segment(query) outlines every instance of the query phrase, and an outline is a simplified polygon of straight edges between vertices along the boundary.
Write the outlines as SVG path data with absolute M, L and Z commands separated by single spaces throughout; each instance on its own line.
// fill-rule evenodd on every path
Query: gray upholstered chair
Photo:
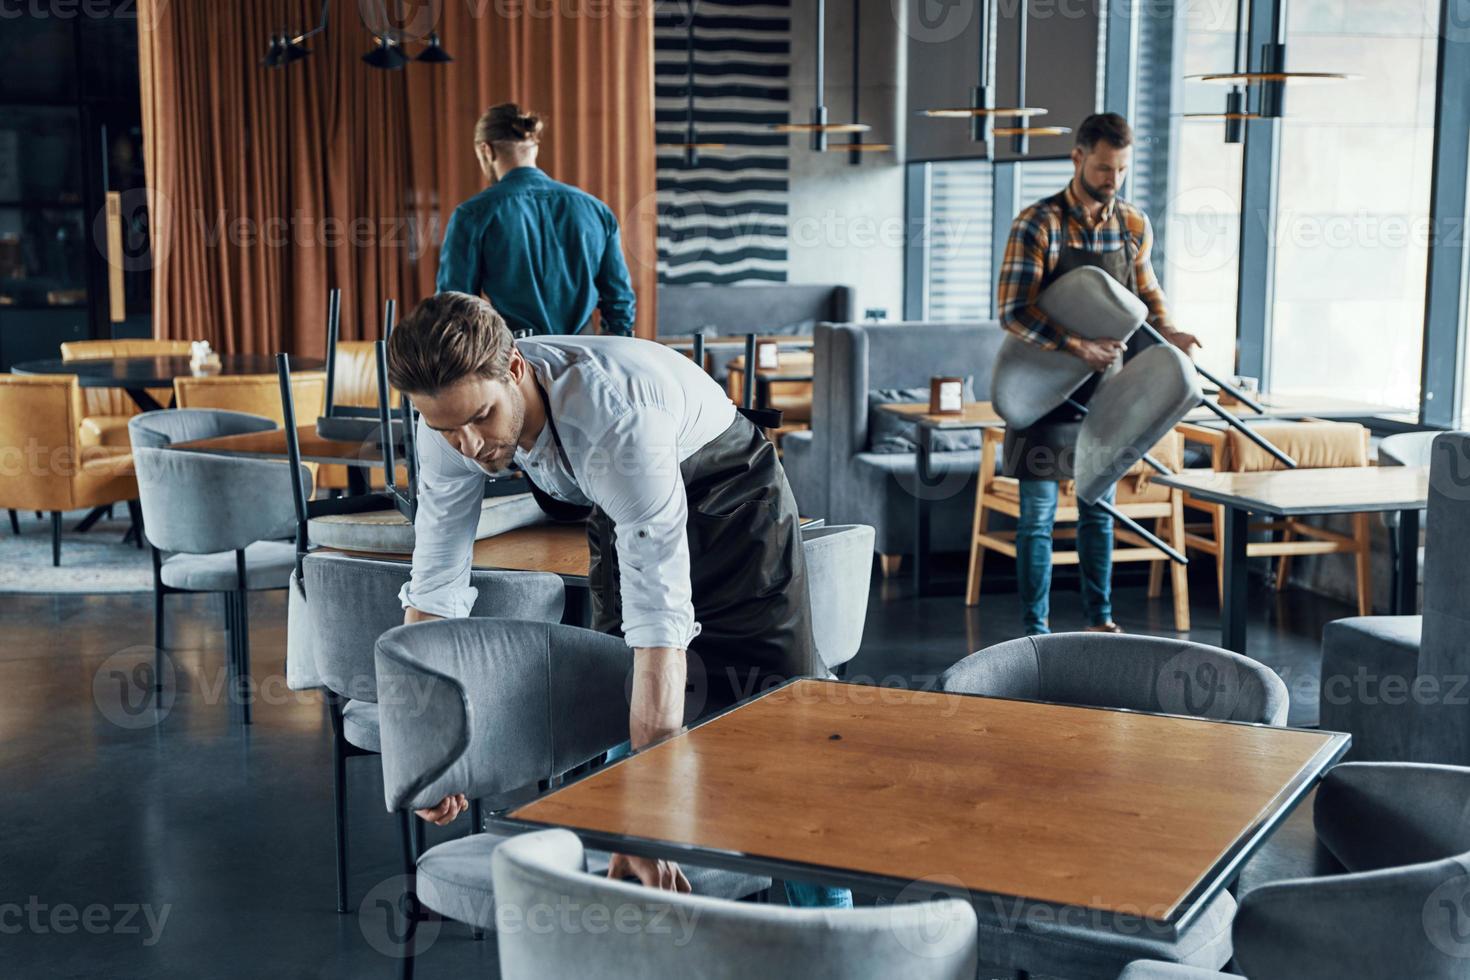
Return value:
M 1470 960 L 1470 938 L 1463 915 L 1470 906 L 1470 768 L 1397 763 L 1347 763 L 1332 769 L 1318 788 L 1313 812 L 1318 839 L 1341 864 L 1342 873 L 1276 882 L 1253 889 L 1242 897 L 1234 926 L 1235 966 L 1250 980 L 1336 980 L 1343 977 L 1412 977 L 1418 980 L 1465 978 Z M 1151 964 L 1135 964 L 1122 975 L 1130 980 L 1183 980 L 1191 976 Z
M 634 661 L 624 639 L 571 626 L 504 620 L 458 619 L 401 626 L 382 635 L 376 645 L 376 677 L 385 799 L 388 809 L 399 814 L 406 873 L 413 883 L 408 902 L 482 929 L 497 928 L 489 859 L 505 837 L 486 832 L 436 845 L 412 860 L 412 809 L 435 805 L 449 794 L 502 799 L 519 790 L 547 784 L 627 740 L 628 704 L 625 692 Z M 683 868 L 697 894 L 737 899 L 763 891 L 771 881 L 717 870 Z M 412 963 L 416 912 L 406 933 L 403 963 Z M 595 873 L 607 871 L 608 855 L 595 852 L 589 863 Z
M 896 567 L 896 557 L 913 550 L 916 459 L 914 452 L 882 453 L 870 451 L 870 393 L 883 389 L 926 388 L 934 376 L 969 377 L 975 400 L 989 400 L 993 362 L 1004 333 L 993 321 L 977 322 L 820 324 L 816 330 L 812 432 L 788 434 L 783 441 L 783 462 L 802 513 L 836 524 L 866 524 L 875 528 L 875 550 L 886 557 L 885 572 Z M 975 435 L 975 448 L 951 451 L 937 449 L 930 458 L 937 485 L 932 487 L 931 540 L 940 549 L 967 550 L 970 534 L 980 453 Z
M 1426 467 L 1431 466 L 1433 441 L 1440 434 L 1437 430 L 1401 433 L 1385 437 L 1378 444 L 1377 459 L 1380 466 L 1403 466 Z M 1397 596 L 1399 567 L 1398 552 L 1399 542 L 1397 532 L 1400 521 L 1399 512 L 1385 512 L 1381 516 L 1389 531 L 1393 576 L 1393 584 L 1389 594 Z M 1425 549 L 1421 544 L 1418 549 L 1418 574 L 1422 582 Z
M 166 409 L 134 415 L 127 423 L 131 448 L 165 448 L 176 443 L 270 430 L 279 428 L 272 419 L 248 413 L 213 409 Z
M 866 525 L 828 526 L 803 529 L 803 547 L 814 638 L 818 654 L 827 670 L 841 676 L 847 663 L 857 655 L 862 643 L 870 585 L 874 530 Z
M 139 446 L 133 454 L 145 535 L 152 548 L 155 590 L 155 677 L 162 683 L 163 596 L 176 592 L 219 593 L 224 596 L 226 629 L 229 634 L 229 661 L 244 724 L 250 724 L 252 694 L 249 688 L 249 592 L 287 588 L 295 559 L 294 545 L 281 539 L 294 533 L 295 519 L 290 468 L 276 461 L 224 457 L 195 452 Z M 301 478 L 309 487 L 311 475 L 302 468 Z
M 1165 638 L 1086 633 L 1060 633 L 1016 639 L 992 646 L 963 659 L 940 676 L 939 688 L 949 692 L 1197 716 L 1211 719 L 1284 725 L 1290 700 L 1284 682 L 1268 668 L 1238 654 L 1200 644 Z M 1231 956 L 1230 928 L 1236 900 L 1224 891 L 1176 939 L 1138 919 L 1129 928 L 1107 933 L 1047 917 L 1018 915 L 1013 929 L 981 925 L 982 958 L 998 967 L 1073 978 L 1113 978 L 1131 960 L 1147 958 L 1218 970 Z
M 1349 758 L 1355 761 L 1422 761 L 1457 765 L 1470 764 L 1470 717 L 1461 698 L 1469 695 L 1470 657 L 1463 639 L 1470 630 L 1470 568 L 1463 557 L 1470 540 L 1470 432 L 1438 433 L 1429 452 L 1430 485 L 1425 524 L 1434 530 L 1427 538 L 1423 560 L 1423 615 L 1353 617 L 1328 623 L 1323 632 L 1320 707 L 1321 726 L 1353 735 Z M 1400 447 L 1409 465 L 1423 460 Z
M 314 552 L 303 559 L 305 588 L 293 588 L 288 623 L 288 685 L 295 690 L 322 689 L 333 734 L 335 826 L 338 912 L 347 912 L 347 880 L 346 765 L 348 758 L 379 753 L 380 742 L 374 648 L 380 635 L 404 623 L 399 591 L 410 578 L 411 566 L 401 562 L 377 561 L 328 552 Z M 565 586 L 558 576 L 548 573 L 472 571 L 470 583 L 478 592 L 469 615 L 557 623 L 564 610 Z M 472 833 L 482 830 L 477 800 L 471 811 Z M 300 638 L 296 625 L 304 621 L 310 637 Z
M 531 922 L 528 913 L 538 909 L 596 909 L 624 927 L 593 931 L 585 928 L 507 928 L 499 938 L 500 976 L 506 980 L 539 980 L 546 977 L 595 977 L 604 980 L 673 980 L 677 978 L 840 977 L 850 980 L 974 980 L 976 963 L 976 916 L 969 903 L 955 899 L 840 911 L 792 908 L 661 893 L 586 873 L 586 856 L 576 835 L 563 829 L 524 834 L 504 843 L 491 858 L 496 899 L 510 921 Z

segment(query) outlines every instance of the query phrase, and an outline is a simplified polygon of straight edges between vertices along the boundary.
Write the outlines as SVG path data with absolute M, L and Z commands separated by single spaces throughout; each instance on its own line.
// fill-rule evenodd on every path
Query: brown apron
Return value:
M 750 420 L 739 414 L 728 428 L 679 465 L 688 502 L 687 530 L 693 607 L 701 632 L 692 642 L 687 654 L 686 719 L 704 716 L 792 677 L 819 674 L 811 626 L 798 509 L 773 445 Z M 622 611 L 616 529 L 611 519 L 595 505 L 587 521 L 592 629 L 621 637 Z M 574 473 L 548 409 L 548 424 L 567 472 Z
M 1007 427 L 1002 454 L 1002 473 L 1024 480 L 1064 481 L 1072 479 L 1077 436 L 1084 413 L 1065 403 L 1026 429 Z M 1041 285 L 1043 290 L 1064 274 L 1078 267 L 1089 266 L 1100 268 L 1136 295 L 1137 291 L 1135 259 L 1136 252 L 1119 206 L 1115 203 L 1114 214 L 1122 242 L 1121 248 L 1108 252 L 1099 252 L 1067 245 L 1069 225 L 1074 220 L 1064 190 L 1050 199 L 1063 210 L 1063 245 L 1056 265 L 1048 272 Z M 1070 397 L 1077 405 L 1086 406 L 1100 381 L 1118 371 L 1117 362 L 1107 370 L 1093 375 Z M 1124 361 L 1136 354 L 1137 338 L 1130 340 Z

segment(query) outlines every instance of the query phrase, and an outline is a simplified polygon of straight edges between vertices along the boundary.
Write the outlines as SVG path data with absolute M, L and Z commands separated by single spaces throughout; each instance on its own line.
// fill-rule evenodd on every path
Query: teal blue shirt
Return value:
M 489 188 L 456 207 L 446 227 L 436 284 L 438 292 L 453 291 L 485 296 L 505 318 L 512 331 L 529 329 L 536 334 L 576 334 L 586 325 L 594 308 L 601 312 L 603 332 L 631 336 L 635 315 L 635 297 L 622 251 L 617 220 L 607 205 L 580 189 L 553 180 L 537 167 L 515 168 Z

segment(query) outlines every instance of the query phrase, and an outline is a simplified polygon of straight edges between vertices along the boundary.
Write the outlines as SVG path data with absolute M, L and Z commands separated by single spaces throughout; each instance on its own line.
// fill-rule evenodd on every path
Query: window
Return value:
M 927 164 L 927 195 L 924 212 L 925 256 L 923 310 L 921 318 L 931 320 L 970 320 L 991 318 L 993 302 L 991 245 L 992 201 L 992 165 L 987 161 L 961 161 Z
M 1353 398 L 1405 409 L 1418 407 L 1426 274 L 1429 191 L 1432 161 L 1438 3 L 1433 0 L 1358 0 L 1345 4 L 1292 4 L 1288 14 L 1288 69 L 1337 70 L 1361 74 L 1361 79 L 1330 85 L 1288 85 L 1282 126 L 1271 347 L 1271 386 L 1275 391 Z

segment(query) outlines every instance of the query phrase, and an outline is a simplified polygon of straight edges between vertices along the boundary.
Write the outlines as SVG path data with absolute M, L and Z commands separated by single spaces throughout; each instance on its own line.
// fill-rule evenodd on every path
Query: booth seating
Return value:
M 1234 973 L 1225 974 L 1158 962 L 1135 962 L 1126 967 L 1118 980 L 1225 980 L 1243 975 L 1249 980 L 1336 980 L 1348 977 L 1459 980 L 1465 976 L 1470 946 L 1463 919 L 1470 896 L 1470 770 L 1458 767 L 1403 764 L 1347 763 L 1331 769 L 1317 790 L 1313 810 L 1317 838 L 1341 867 L 1333 874 L 1274 882 L 1247 892 L 1241 899 L 1233 927 Z
M 863 523 L 875 528 L 875 547 L 889 570 L 896 569 L 899 556 L 913 550 L 916 459 L 914 452 L 872 452 L 870 393 L 928 387 L 932 376 L 968 377 L 973 400 L 988 401 L 993 362 L 1004 332 L 994 321 L 944 322 L 818 324 L 816 333 L 812 432 L 794 432 L 783 440 L 783 464 L 802 513 L 838 524 Z M 978 435 L 972 434 L 975 448 L 933 451 L 929 460 L 940 485 L 929 490 L 933 502 L 930 547 L 940 551 L 964 550 L 968 539 L 980 453 Z
M 561 829 L 524 834 L 506 841 L 491 858 L 497 904 L 517 912 L 542 908 L 606 908 L 629 927 L 595 932 L 584 928 L 507 931 L 499 940 L 501 980 L 540 980 L 547 977 L 597 976 L 603 980 L 677 980 L 696 976 L 709 980 L 732 980 L 749 977 L 842 977 L 848 980 L 972 980 L 976 975 L 976 914 L 968 903 L 954 898 L 873 908 L 832 911 L 724 901 L 702 897 L 650 892 L 640 886 L 587 873 L 588 855 L 575 834 Z M 699 924 L 687 935 L 657 927 L 664 920 Z
M 1270 669 L 1239 654 L 1209 646 L 1166 638 L 1073 632 L 1019 638 L 981 650 L 951 666 L 940 678 L 940 689 L 947 692 L 1098 707 L 1190 715 L 1224 721 L 1283 725 L 1290 701 L 1285 683 Z M 1028 924 L 1009 929 L 982 925 L 980 946 L 982 961 L 1003 969 L 1027 969 L 1058 977 L 1111 979 L 1134 958 L 1160 959 L 1208 969 L 1221 969 L 1231 958 L 1231 922 L 1237 903 L 1224 891 L 1175 939 L 1150 928 L 1144 920 L 1128 920 L 1129 927 L 1112 932 L 1028 915 L 1018 906 L 1015 922 Z M 1195 706 L 1190 685 L 1197 675 L 1206 672 L 1217 681 L 1216 693 Z
M 16 511 L 50 511 L 53 565 L 61 565 L 61 519 L 64 511 L 137 501 L 138 491 L 127 446 L 83 445 L 81 431 L 85 408 L 82 393 L 74 375 L 57 376 L 0 374 L 0 446 L 16 448 L 22 463 L 0 480 L 0 505 L 8 509 L 13 533 L 20 533 Z M 24 466 L 27 457 L 35 462 Z
M 658 286 L 658 312 L 657 335 L 659 340 L 703 334 L 707 340 L 718 338 L 741 339 L 751 333 L 773 338 L 811 338 L 820 322 L 845 323 L 855 320 L 855 292 L 851 286 L 811 284 L 745 285 L 687 285 L 667 284 Z M 743 346 L 707 351 L 705 368 L 722 386 L 727 378 L 729 362 L 743 353 Z
M 128 421 L 141 411 L 122 388 L 83 388 L 84 415 L 81 421 L 80 438 L 82 446 L 107 446 L 125 448 L 129 446 Z M 120 339 L 75 341 L 61 343 L 60 350 L 63 361 L 126 357 L 189 356 L 192 342 L 184 340 Z M 148 389 L 148 394 L 161 404 L 168 405 L 174 392 L 166 389 Z
M 1003 514 L 1014 519 L 1020 516 L 1020 488 L 1018 479 L 997 475 L 996 462 L 1002 450 L 1005 430 L 992 428 L 984 431 L 976 495 L 968 577 L 966 604 L 973 607 L 979 604 L 984 556 L 988 550 L 1016 558 L 1015 530 L 992 530 L 989 525 L 992 514 Z M 1186 545 L 1182 492 L 1151 480 L 1155 470 L 1139 459 L 1118 483 L 1115 505 L 1120 512 L 1138 521 L 1153 519 L 1155 533 L 1182 554 Z M 1169 567 L 1172 587 L 1175 630 L 1186 633 L 1190 628 L 1189 597 L 1187 567 L 1170 560 L 1166 554 L 1127 528 L 1118 525 L 1113 532 L 1118 543 L 1128 546 L 1114 548 L 1113 563 L 1150 561 L 1149 598 L 1161 595 L 1165 566 Z M 1079 520 L 1078 500 L 1069 480 L 1058 497 L 1055 538 L 1075 539 L 1076 529 L 1062 526 Z M 1183 438 L 1171 432 L 1150 451 L 1152 456 L 1176 473 L 1183 465 Z M 1076 564 L 1079 556 L 1075 549 L 1053 549 L 1052 566 Z
M 1369 514 L 1353 514 L 1351 535 L 1310 524 L 1299 518 L 1252 522 L 1250 530 L 1279 532 L 1280 540 L 1249 541 L 1247 548 L 1248 557 L 1276 556 L 1278 560 L 1275 585 L 1278 591 L 1286 586 L 1292 556 L 1343 554 L 1354 556 L 1359 615 L 1369 615 L 1372 610 L 1371 556 L 1372 522 Z M 1251 428 L 1298 462 L 1298 468 L 1364 467 L 1372 465 L 1369 453 L 1370 431 L 1357 423 L 1308 420 L 1301 422 L 1251 422 Z M 1211 470 L 1240 473 L 1284 469 L 1277 460 L 1236 431 L 1184 422 L 1176 428 L 1188 442 L 1200 443 L 1210 450 Z M 1224 556 L 1224 507 L 1184 494 L 1185 509 L 1209 514 L 1210 524 L 1189 524 L 1185 538 L 1188 548 L 1215 556 L 1218 596 L 1223 608 Z

